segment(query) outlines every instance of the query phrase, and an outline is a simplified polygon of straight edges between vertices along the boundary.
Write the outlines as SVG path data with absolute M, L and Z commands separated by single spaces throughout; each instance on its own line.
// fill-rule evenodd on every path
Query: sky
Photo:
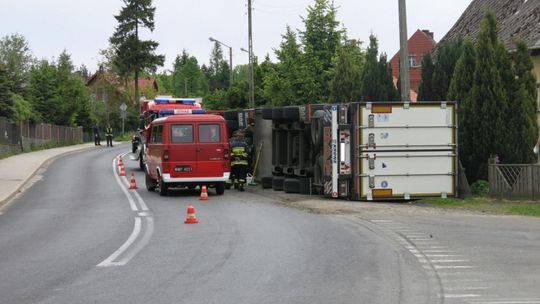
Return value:
M 34 56 L 38 58 L 54 59 L 65 49 L 71 56 L 75 66 L 85 64 L 90 71 L 95 71 L 100 58 L 99 50 L 108 48 L 108 40 L 117 25 L 114 15 L 119 13 L 123 4 L 121 0 L 0 0 L 0 37 L 16 33 L 25 37 Z M 155 20 L 155 29 L 152 33 L 145 31 L 143 37 L 159 42 L 157 53 L 166 55 L 166 63 L 159 71 L 171 70 L 174 58 L 184 50 L 198 58 L 199 64 L 208 63 L 213 45 L 210 36 L 232 47 L 234 65 L 248 63 L 248 55 L 239 48 L 247 49 L 248 33 L 247 0 L 154 0 L 152 4 L 156 7 Z M 349 38 L 367 42 L 371 33 L 375 34 L 379 41 L 379 50 L 388 54 L 389 59 L 399 50 L 398 0 L 333 0 L 337 10 L 337 19 L 346 30 Z M 315 0 L 253 0 L 253 53 L 261 59 L 268 53 L 275 62 L 274 48 L 278 48 L 287 25 L 296 30 L 304 30 L 302 18 L 307 15 L 307 6 L 313 4 Z M 407 25 L 409 38 L 418 29 L 428 29 L 434 33 L 436 42 L 453 26 L 472 0 L 407 0 Z M 228 59 L 229 48 L 224 48 L 224 58 Z

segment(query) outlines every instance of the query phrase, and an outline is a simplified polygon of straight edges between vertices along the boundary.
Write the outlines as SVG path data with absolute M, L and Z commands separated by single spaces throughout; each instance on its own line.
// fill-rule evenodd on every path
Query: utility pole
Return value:
M 410 91 L 409 68 L 409 59 L 407 30 L 406 7 L 406 0 L 399 0 L 399 16 L 400 38 L 400 65 L 401 93 L 401 101 L 410 101 Z
M 254 101 L 254 71 L 253 64 L 254 66 L 253 57 L 253 53 L 252 30 L 252 0 L 248 0 L 248 49 L 249 57 L 250 79 L 251 86 L 250 91 L 250 106 L 251 108 L 255 108 Z

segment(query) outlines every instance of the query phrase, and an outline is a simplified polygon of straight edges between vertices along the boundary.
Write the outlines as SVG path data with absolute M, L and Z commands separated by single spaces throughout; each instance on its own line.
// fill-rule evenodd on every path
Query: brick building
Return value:
M 411 98 L 414 102 L 416 94 L 421 81 L 421 64 L 423 55 L 431 51 L 435 48 L 436 44 L 433 33 L 428 30 L 418 30 L 408 39 L 409 63 L 410 68 L 409 72 L 411 92 Z M 395 84 L 399 76 L 399 66 L 400 56 L 399 51 L 391 58 L 390 62 Z

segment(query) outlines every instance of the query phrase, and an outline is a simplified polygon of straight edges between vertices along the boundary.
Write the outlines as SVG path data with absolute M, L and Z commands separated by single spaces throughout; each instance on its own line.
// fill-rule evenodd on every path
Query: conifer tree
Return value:
M 476 63 L 471 101 L 471 109 L 475 118 L 471 123 L 471 130 L 475 143 L 475 147 L 471 152 L 471 157 L 472 161 L 467 172 L 470 182 L 487 178 L 487 163 L 489 158 L 500 153 L 505 151 L 505 141 L 508 140 L 504 130 L 505 124 L 507 105 L 507 99 L 499 71 L 499 65 L 497 53 L 498 38 L 497 37 L 497 23 L 495 13 L 489 10 L 482 22 L 476 49 Z
M 467 170 L 472 162 L 471 155 L 475 141 L 472 135 L 471 128 L 471 122 L 475 119 L 471 107 L 471 91 L 473 83 L 476 62 L 474 46 L 470 40 L 466 40 L 463 44 L 462 54 L 458 61 L 450 85 L 447 100 L 457 101 L 459 111 L 458 120 L 459 157 L 463 165 Z
M 330 101 L 336 103 L 360 101 L 360 97 L 361 73 L 363 65 L 364 57 L 360 47 L 360 43 L 355 40 L 348 40 L 345 38 L 337 53 L 337 56 L 335 60 L 335 66 L 332 72 L 333 76 L 331 83 L 331 90 Z
M 422 77 L 418 92 L 417 100 L 422 101 L 435 100 L 433 90 L 433 75 L 435 67 L 433 62 L 431 53 L 426 53 L 423 57 L 421 65 L 421 73 Z
M 13 108 L 12 110 L 13 103 L 11 97 L 11 93 L 9 89 L 10 86 L 8 80 L 7 71 L 4 66 L 0 62 L 0 117 L 5 117 L 3 118 L 11 119 L 13 115 Z

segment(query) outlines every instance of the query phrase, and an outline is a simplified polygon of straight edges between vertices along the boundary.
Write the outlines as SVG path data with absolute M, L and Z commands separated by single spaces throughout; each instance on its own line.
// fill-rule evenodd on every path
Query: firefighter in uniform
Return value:
M 244 186 L 246 182 L 246 178 L 248 166 L 247 144 L 245 140 L 244 135 L 241 131 L 236 131 L 231 142 L 231 151 L 232 149 L 231 158 L 231 179 L 235 189 L 237 189 L 240 191 L 244 191 Z
M 113 146 L 112 141 L 113 133 L 112 129 L 109 124 L 106 129 L 106 139 L 108 148 L 109 146 L 111 147 Z

